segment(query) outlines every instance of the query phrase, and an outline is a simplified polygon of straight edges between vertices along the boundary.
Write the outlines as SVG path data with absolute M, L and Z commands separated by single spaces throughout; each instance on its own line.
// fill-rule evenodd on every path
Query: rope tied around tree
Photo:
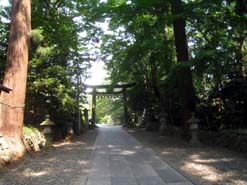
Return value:
M 20 105 L 14 106 L 8 104 L 0 101 L 0 104 L 4 105 L 12 109 L 24 109 L 25 107 L 25 103 L 24 105 Z

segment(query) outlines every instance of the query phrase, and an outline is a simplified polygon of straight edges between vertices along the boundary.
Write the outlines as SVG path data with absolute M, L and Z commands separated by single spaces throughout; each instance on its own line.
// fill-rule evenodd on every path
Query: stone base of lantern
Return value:
M 189 145 L 193 147 L 196 147 L 201 145 L 198 135 L 198 130 L 192 130 L 191 133 L 191 139 Z
M 51 148 L 52 146 L 53 139 L 53 135 L 51 134 L 45 134 L 45 141 L 46 139 L 45 144 L 46 149 L 47 148 Z

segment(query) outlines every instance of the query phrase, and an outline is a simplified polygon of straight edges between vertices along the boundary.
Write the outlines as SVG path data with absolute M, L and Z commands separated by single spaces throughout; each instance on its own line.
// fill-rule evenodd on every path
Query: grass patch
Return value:
M 34 127 L 29 125 L 25 125 L 23 128 L 23 133 L 27 135 L 30 134 L 31 134 L 38 131 L 38 129 Z

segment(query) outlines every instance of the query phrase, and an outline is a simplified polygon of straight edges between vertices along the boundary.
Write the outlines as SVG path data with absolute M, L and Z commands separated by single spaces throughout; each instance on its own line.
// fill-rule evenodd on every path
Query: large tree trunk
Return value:
M 191 71 L 189 67 L 182 67 L 178 69 L 177 74 L 178 80 L 179 94 L 181 99 L 182 113 L 182 124 L 183 124 L 186 129 L 190 126 L 186 124 L 186 122 L 190 117 L 190 113 L 194 111 L 195 107 L 195 98 L 193 84 Z M 180 15 L 183 11 L 182 3 L 181 0 L 173 0 L 172 3 L 172 12 L 174 16 L 173 24 L 174 30 L 175 43 L 177 56 L 177 61 L 180 62 L 188 62 L 189 60 L 188 46 L 187 41 L 185 28 L 186 24 L 185 19 L 181 16 Z
M 24 154 L 25 150 L 22 140 L 23 121 L 24 115 L 24 109 L 26 89 L 27 70 L 28 64 L 28 55 L 29 45 L 31 26 L 31 4 L 30 0 L 12 0 L 12 11 L 11 26 L 7 58 L 7 62 L 4 80 L 3 84 L 8 87 L 12 89 L 12 90 L 9 94 L 1 93 L 0 100 L 0 131 L 9 142 L 11 147 L 15 153 L 14 157 L 20 157 Z
M 240 76 L 245 79 L 247 74 L 246 73 L 246 55 L 245 40 L 246 30 L 245 32 L 246 26 L 246 21 L 244 17 L 244 16 L 247 12 L 247 0 L 237 0 L 235 7 L 235 11 L 238 16 L 240 16 L 239 31 L 237 46 L 238 52 L 237 50 L 236 56 L 237 62 L 238 60 Z

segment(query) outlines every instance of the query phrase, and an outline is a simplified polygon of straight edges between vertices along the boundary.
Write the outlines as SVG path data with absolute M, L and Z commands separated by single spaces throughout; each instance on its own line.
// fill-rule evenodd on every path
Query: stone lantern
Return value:
M 199 119 L 195 117 L 195 113 L 193 111 L 191 114 L 191 118 L 186 122 L 190 124 L 190 129 L 192 134 L 192 138 L 191 139 L 190 144 L 194 146 L 200 145 L 200 142 L 198 136 L 198 125 L 200 121 Z
M 89 121 L 88 117 L 88 113 L 89 111 L 86 107 L 83 111 L 84 113 L 85 125 L 85 129 L 88 130 Z
M 134 124 L 135 124 L 136 120 L 136 116 L 135 112 L 132 112 L 131 115 L 131 123 Z
M 50 120 L 50 115 L 46 115 L 46 118 L 40 125 L 45 136 L 46 142 L 46 146 L 51 146 L 52 141 L 53 137 L 53 131 L 52 127 L 56 124 L 54 122 Z

